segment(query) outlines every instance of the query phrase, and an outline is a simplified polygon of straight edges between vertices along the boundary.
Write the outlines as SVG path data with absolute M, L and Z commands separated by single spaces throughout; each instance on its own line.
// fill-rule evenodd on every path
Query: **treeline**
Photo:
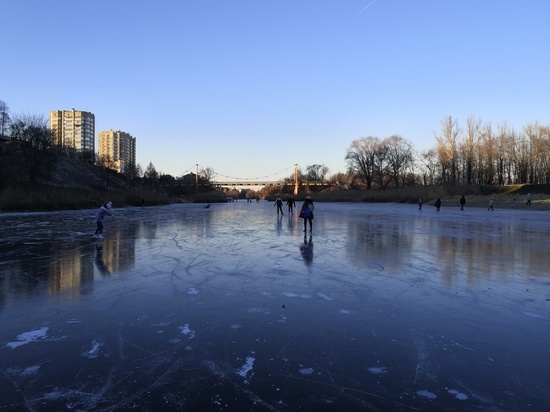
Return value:
M 456 120 L 449 116 L 442 120 L 440 133 L 435 135 L 436 145 L 432 149 L 416 154 L 411 143 L 402 137 L 395 135 L 382 139 L 370 136 L 354 140 L 347 151 L 348 175 L 340 175 L 341 180 L 347 178 L 348 184 L 356 186 L 361 185 L 368 189 L 419 185 L 473 185 L 546 184 L 550 183 L 550 127 L 537 124 L 526 124 L 519 133 L 505 123 L 493 127 L 491 123 L 485 123 L 473 116 L 468 118 L 463 129 Z

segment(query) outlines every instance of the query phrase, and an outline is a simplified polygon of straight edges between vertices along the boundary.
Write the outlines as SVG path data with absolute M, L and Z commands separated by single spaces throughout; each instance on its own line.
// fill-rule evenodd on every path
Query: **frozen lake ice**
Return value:
M 303 236 L 303 222 L 295 216 L 277 216 L 272 202 L 236 202 L 205 207 L 197 203 L 162 207 L 115 209 L 116 218 L 106 218 L 103 242 L 92 240 L 95 210 L 43 213 L 0 213 L 0 383 L 0 411 L 64 411 L 170 410 L 179 411 L 329 411 L 333 410 L 404 411 L 488 410 L 493 411 L 550 411 L 550 215 L 546 212 L 450 208 L 417 210 L 416 205 L 316 203 L 313 235 Z

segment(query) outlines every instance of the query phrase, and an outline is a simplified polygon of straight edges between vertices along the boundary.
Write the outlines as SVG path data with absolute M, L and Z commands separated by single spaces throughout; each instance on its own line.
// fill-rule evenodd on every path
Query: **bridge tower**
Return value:
M 294 191 L 294 195 L 298 195 L 299 184 L 298 177 L 298 164 L 294 164 L 294 184 L 295 182 Z

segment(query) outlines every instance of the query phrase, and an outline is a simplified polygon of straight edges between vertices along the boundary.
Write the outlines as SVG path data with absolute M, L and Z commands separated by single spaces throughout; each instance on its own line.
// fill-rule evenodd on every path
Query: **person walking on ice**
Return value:
M 442 203 L 440 198 L 438 198 L 435 203 L 434 206 L 436 207 L 436 211 L 440 211 L 441 203 Z
M 494 204 L 495 200 L 492 196 L 489 202 L 489 206 L 488 210 L 493 211 L 494 211 Z
M 286 203 L 288 207 L 288 211 L 290 215 L 293 215 L 293 210 L 296 206 L 294 198 L 291 196 L 287 201 Z
M 527 206 L 531 206 L 532 197 L 531 193 L 528 193 L 527 197 L 526 198 L 526 204 Z
M 419 198 L 418 201 L 419 210 L 423 209 L 422 208 L 423 202 L 422 198 Z
M 462 211 L 464 210 L 464 206 L 466 202 L 466 200 L 464 196 L 463 194 L 460 200 L 460 204 L 461 206 L 460 210 Z
M 311 196 L 307 196 L 302 206 L 299 217 L 304 219 L 304 233 L 308 232 L 307 231 L 307 223 L 309 220 L 310 235 L 312 232 L 312 221 L 314 217 L 313 210 L 314 212 L 314 205 Z
M 283 202 L 280 196 L 277 196 L 276 200 L 274 204 L 277 208 L 277 214 L 278 216 L 280 212 L 282 216 L 283 215 L 284 215 L 282 208 Z
M 103 203 L 99 209 L 96 214 L 96 229 L 95 233 L 93 237 L 96 239 L 103 239 L 103 234 L 102 236 L 103 228 L 103 220 L 106 215 L 113 216 L 115 215 L 109 210 L 112 208 L 112 202 L 110 201 L 107 203 Z

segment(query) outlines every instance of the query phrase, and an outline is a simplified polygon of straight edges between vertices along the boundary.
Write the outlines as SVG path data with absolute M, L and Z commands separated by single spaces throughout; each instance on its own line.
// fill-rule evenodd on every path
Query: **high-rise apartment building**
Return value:
M 95 116 L 93 113 L 72 109 L 67 111 L 63 110 L 53 111 L 50 112 L 50 128 L 53 134 L 53 144 L 60 146 L 72 148 L 80 152 L 86 152 L 95 153 Z
M 109 130 L 111 131 L 106 131 L 100 132 L 98 136 L 99 156 L 100 160 L 106 161 L 109 166 L 120 173 L 125 172 L 130 165 L 135 167 L 136 161 L 136 138 L 125 132 Z

